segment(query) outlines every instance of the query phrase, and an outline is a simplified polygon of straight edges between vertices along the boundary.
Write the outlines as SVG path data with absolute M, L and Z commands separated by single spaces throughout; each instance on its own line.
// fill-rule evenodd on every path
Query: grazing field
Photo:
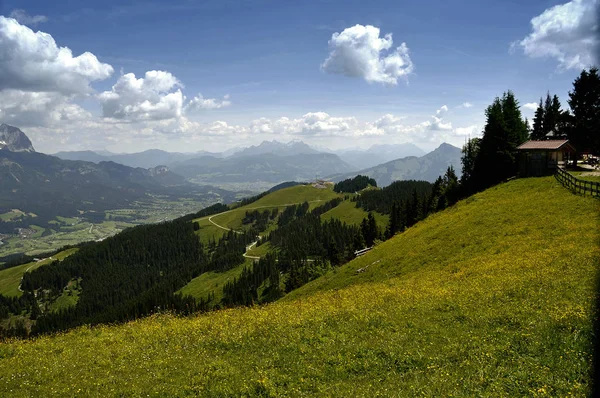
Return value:
M 336 218 L 348 224 L 359 225 L 365 217 L 367 217 L 368 213 L 362 209 L 356 207 L 354 202 L 346 200 L 341 203 L 341 204 L 321 215 L 321 219 L 326 220 Z M 375 218 L 378 226 L 382 232 L 386 228 L 389 221 L 389 216 L 380 214 L 376 212 L 372 212 Z
M 212 238 L 217 242 L 227 231 L 223 229 L 216 226 L 209 221 L 208 217 L 207 217 L 196 220 L 199 224 L 200 228 L 196 233 L 200 238 L 200 240 L 203 244 L 207 244 Z
M 223 286 L 228 282 L 239 276 L 244 268 L 252 264 L 252 260 L 246 258 L 246 262 L 237 267 L 225 272 L 206 272 L 191 280 L 186 286 L 179 290 L 179 293 L 192 296 L 198 299 L 206 299 L 212 293 L 214 296 L 214 302 L 219 303 L 223 295 Z
M 26 215 L 20 210 L 16 209 L 12 209 L 11 211 L 1 214 L 0 215 L 0 220 L 3 221 L 10 221 L 14 219 L 17 219 Z
M 259 210 L 271 210 L 276 207 L 281 211 L 287 206 L 294 204 L 300 204 L 304 202 L 309 202 L 309 209 L 312 209 L 330 200 L 341 196 L 329 188 L 323 189 L 319 189 L 309 185 L 299 185 L 293 187 L 282 189 L 269 194 L 250 204 L 240 207 L 236 207 L 231 210 L 210 217 L 205 217 L 193 220 L 199 222 L 201 228 L 199 232 L 202 241 L 206 242 L 212 238 L 218 240 L 226 231 L 217 227 L 209 221 L 209 218 L 215 223 L 223 227 L 231 229 L 238 230 L 242 228 L 242 221 L 246 211 Z
M 275 207 L 287 204 L 296 203 L 311 202 L 315 203 L 314 207 L 318 206 L 317 201 L 326 201 L 342 196 L 334 191 L 333 192 L 332 187 L 328 188 L 316 188 L 311 185 L 299 185 L 279 190 L 269 194 L 245 207 L 253 207 L 268 206 Z
M 367 254 L 289 294 L 282 301 L 261 307 L 232 309 L 182 318 L 163 314 L 122 325 L 80 328 L 66 333 L 31 340 L 0 342 L 0 394 L 13 397 L 61 395 L 256 396 L 590 396 L 591 376 L 592 323 L 598 271 L 599 201 L 573 195 L 551 178 L 513 180 L 467 199 L 385 242 Z
M 2 270 L 0 270 L 0 294 L 11 297 L 18 296 L 22 294 L 18 289 L 20 285 L 21 279 L 24 273 L 35 269 L 41 266 L 49 264 L 55 260 L 61 260 L 78 250 L 77 248 L 71 248 L 58 253 L 52 257 L 38 261 L 32 262 Z
M 272 247 L 270 242 L 266 242 L 259 246 L 253 246 L 251 250 L 247 251 L 247 255 L 258 257 L 262 257 L 265 256 L 268 252 L 272 250 Z
M 595 182 L 600 182 L 600 171 L 588 171 L 584 172 L 578 171 L 580 172 L 575 171 L 577 172 L 569 172 L 573 175 L 582 180 L 590 181 Z

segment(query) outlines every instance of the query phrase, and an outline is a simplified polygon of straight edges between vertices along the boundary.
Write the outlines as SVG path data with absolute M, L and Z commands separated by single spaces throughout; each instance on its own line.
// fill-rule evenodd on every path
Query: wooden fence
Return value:
M 588 181 L 579 179 L 566 171 L 562 168 L 558 167 L 555 174 L 556 179 L 565 187 L 570 190 L 574 193 L 578 194 L 589 195 L 597 197 L 600 197 L 600 183 L 596 182 Z

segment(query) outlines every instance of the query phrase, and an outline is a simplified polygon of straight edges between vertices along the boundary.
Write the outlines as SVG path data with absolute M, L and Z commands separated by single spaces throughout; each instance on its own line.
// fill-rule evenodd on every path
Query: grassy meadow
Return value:
M 83 327 L 61 334 L 24 341 L 12 340 L 0 343 L 0 395 L 14 397 L 37 396 L 319 396 L 589 396 L 591 380 L 592 324 L 599 257 L 598 200 L 573 195 L 550 177 L 509 181 L 460 202 L 455 206 L 430 217 L 364 255 L 287 295 L 282 301 L 260 307 L 231 309 L 185 317 L 162 314 L 122 325 Z
M 193 296 L 198 299 L 207 299 L 210 293 L 214 294 L 215 302 L 219 302 L 223 295 L 223 287 L 227 282 L 231 282 L 235 278 L 239 276 L 244 268 L 252 264 L 252 259 L 246 259 L 244 263 L 232 269 L 225 272 L 206 272 L 193 279 L 188 284 L 178 291 L 180 294 Z
M 328 220 L 334 218 L 336 218 L 348 224 L 360 225 L 361 221 L 368 216 L 368 212 L 360 208 L 357 208 L 355 203 L 345 199 L 341 204 L 321 215 L 321 220 Z M 375 218 L 378 226 L 381 230 L 385 230 L 389 222 L 389 216 L 380 214 L 376 212 L 372 212 Z
M 50 258 L 44 259 L 41 261 L 32 262 L 2 270 L 0 270 L 0 294 L 11 297 L 20 296 L 22 293 L 18 290 L 23 274 L 28 271 L 31 271 L 39 267 L 50 263 L 55 260 L 61 260 L 78 250 L 77 248 L 71 248 L 58 253 Z
M 330 200 L 342 196 L 331 189 L 333 188 L 319 189 L 309 185 L 299 185 L 293 187 L 282 189 L 269 194 L 248 205 L 234 208 L 226 212 L 211 216 L 212 221 L 223 227 L 238 230 L 242 228 L 242 221 L 246 211 L 257 210 L 271 210 L 276 207 L 282 212 L 286 206 L 294 204 L 300 204 L 304 202 L 309 202 L 309 208 L 312 209 Z M 200 228 L 198 234 L 201 240 L 205 243 L 212 239 L 218 240 L 226 231 L 217 227 L 209 221 L 209 216 L 193 220 L 199 222 Z

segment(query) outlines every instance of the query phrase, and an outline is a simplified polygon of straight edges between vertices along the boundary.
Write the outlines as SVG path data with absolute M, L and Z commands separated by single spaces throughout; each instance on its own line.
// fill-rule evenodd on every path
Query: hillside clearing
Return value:
M 570 194 L 551 178 L 515 180 L 474 196 L 377 246 L 373 251 L 289 294 L 284 301 L 261 307 L 232 309 L 184 318 L 160 315 L 118 326 L 84 327 L 62 334 L 25 341 L 0 342 L 0 392 L 9 396 L 54 395 L 273 396 L 586 396 L 590 394 L 591 371 L 592 315 L 598 267 L 598 201 Z M 368 265 L 367 271 L 357 274 L 356 270 Z
M 58 253 L 52 257 L 38 261 L 28 263 L 2 270 L 0 270 L 0 294 L 10 297 L 16 297 L 21 296 L 22 293 L 18 290 L 22 277 L 24 273 L 36 269 L 41 266 L 49 264 L 55 260 L 61 260 L 78 250 L 77 248 L 71 248 Z
M 368 212 L 360 208 L 356 208 L 356 203 L 346 200 L 337 206 L 321 215 L 321 219 L 325 221 L 334 218 L 336 218 L 348 224 L 358 225 L 368 216 Z M 374 212 L 373 214 L 381 231 L 384 231 L 389 221 L 389 216 Z
M 200 226 L 199 235 L 203 244 L 212 239 L 218 240 L 228 229 L 238 230 L 242 228 L 242 221 L 246 211 L 259 210 L 270 210 L 277 208 L 281 211 L 288 206 L 309 202 L 309 210 L 323 204 L 327 201 L 341 196 L 329 188 L 322 189 L 316 188 L 310 185 L 299 185 L 288 188 L 285 188 L 271 193 L 248 205 L 234 208 L 228 211 L 210 216 L 195 219 L 194 222 L 198 222 Z

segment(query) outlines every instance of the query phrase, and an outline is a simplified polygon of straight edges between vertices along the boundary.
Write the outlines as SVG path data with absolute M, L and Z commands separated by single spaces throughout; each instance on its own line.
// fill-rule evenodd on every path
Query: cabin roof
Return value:
M 571 151 L 575 150 L 568 140 L 530 140 L 520 145 L 517 149 L 520 150 L 556 150 L 563 149 Z

